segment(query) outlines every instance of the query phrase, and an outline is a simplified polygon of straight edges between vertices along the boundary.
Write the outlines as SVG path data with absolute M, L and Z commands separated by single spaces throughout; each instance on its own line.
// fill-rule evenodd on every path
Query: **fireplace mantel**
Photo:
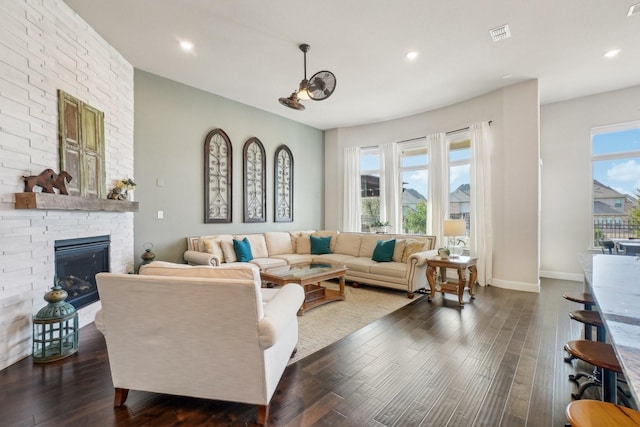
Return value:
M 72 210 L 91 211 L 128 212 L 139 212 L 139 202 L 112 200 L 108 199 L 88 198 L 48 193 L 34 192 L 25 192 L 23 193 L 15 193 L 15 209 L 61 210 L 74 211 Z

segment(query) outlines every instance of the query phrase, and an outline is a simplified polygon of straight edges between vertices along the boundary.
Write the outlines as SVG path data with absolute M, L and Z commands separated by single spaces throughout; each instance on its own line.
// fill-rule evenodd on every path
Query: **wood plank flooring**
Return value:
M 493 287 L 476 287 L 477 298 L 460 310 L 453 295 L 437 295 L 432 303 L 422 298 L 288 367 L 273 398 L 269 421 L 272 426 L 563 426 L 565 408 L 575 387 L 566 377 L 577 369 L 563 361 L 565 341 L 580 337 L 580 325 L 570 321 L 567 312 L 581 307 L 562 298 L 563 291 L 581 291 L 582 283 L 543 279 L 541 294 L 512 291 Z M 0 372 L 0 426 L 252 426 L 258 410 L 250 405 L 157 394 L 131 390 L 125 408 L 113 408 L 113 391 L 104 339 L 92 324 L 81 329 L 79 353 L 67 359 L 44 365 L 34 365 L 29 357 Z M 189 363 L 189 352 L 185 348 L 184 363 Z

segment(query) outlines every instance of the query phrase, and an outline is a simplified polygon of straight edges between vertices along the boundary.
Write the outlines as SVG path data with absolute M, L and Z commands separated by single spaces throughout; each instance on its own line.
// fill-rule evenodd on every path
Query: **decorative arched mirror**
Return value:
M 232 223 L 232 146 L 229 138 L 225 132 L 221 129 L 215 129 L 206 136 L 204 149 L 205 153 L 205 223 Z
M 292 154 L 289 148 L 285 145 L 281 145 L 276 149 L 274 161 L 274 222 L 293 222 L 293 170 L 294 162 Z
M 263 145 L 258 138 L 252 137 L 246 141 L 243 148 L 244 184 L 244 222 L 266 222 L 266 160 L 265 151 Z

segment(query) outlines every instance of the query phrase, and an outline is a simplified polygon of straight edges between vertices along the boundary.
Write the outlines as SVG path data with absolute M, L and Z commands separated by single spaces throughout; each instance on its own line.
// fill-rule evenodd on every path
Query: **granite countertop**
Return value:
M 580 261 L 585 269 L 585 278 L 590 287 L 597 305 L 605 324 L 608 340 L 612 343 L 634 398 L 636 402 L 640 402 L 640 257 L 632 256 L 608 255 L 592 255 L 592 269 L 588 268 L 590 255 L 584 257 L 580 256 Z

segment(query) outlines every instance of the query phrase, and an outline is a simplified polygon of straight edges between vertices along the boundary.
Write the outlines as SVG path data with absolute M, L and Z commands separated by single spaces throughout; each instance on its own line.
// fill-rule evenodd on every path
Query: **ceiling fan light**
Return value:
M 301 100 L 307 100 L 311 99 L 308 92 L 308 81 L 305 79 L 303 79 L 300 84 L 299 89 L 297 93 L 297 98 Z
M 297 92 L 294 91 L 288 98 L 283 97 L 279 99 L 280 104 L 299 111 L 305 110 L 305 106 L 301 103 L 300 103 L 298 98 L 297 96 Z

